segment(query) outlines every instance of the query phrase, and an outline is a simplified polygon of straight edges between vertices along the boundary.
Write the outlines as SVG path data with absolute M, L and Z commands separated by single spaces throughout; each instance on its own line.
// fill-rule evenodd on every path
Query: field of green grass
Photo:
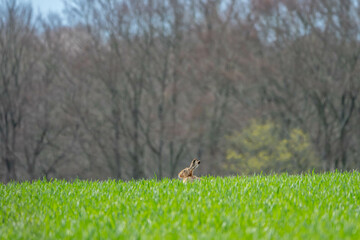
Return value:
M 3 184 L 0 184 L 0 239 L 207 239 L 360 239 L 360 172 L 351 173 L 331 173 L 323 174 L 259 176 L 218 178 L 206 177 L 200 182 L 185 184 L 176 179 L 129 181 L 84 181 L 76 180 L 71 182 L 58 180 Z

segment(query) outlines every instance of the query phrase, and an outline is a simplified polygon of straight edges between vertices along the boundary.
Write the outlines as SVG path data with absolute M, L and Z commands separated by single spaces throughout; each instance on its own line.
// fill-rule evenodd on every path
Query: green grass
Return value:
M 111 180 L 102 182 L 82 181 L 78 180 L 71 182 L 57 180 L 20 183 L 0 184 L 0 239 L 240 239 L 360 239 L 360 172 L 351 173 L 331 173 L 323 174 L 263 176 L 218 178 L 206 177 L 203 181 L 190 184 L 184 184 L 178 180 L 165 179 L 161 181 L 148 180 L 124 182 Z

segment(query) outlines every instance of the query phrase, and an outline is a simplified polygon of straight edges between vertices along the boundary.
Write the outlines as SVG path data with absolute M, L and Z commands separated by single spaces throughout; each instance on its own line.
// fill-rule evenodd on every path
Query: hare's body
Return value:
M 187 177 L 183 179 L 184 184 L 185 183 L 189 182 L 193 182 L 195 180 L 200 180 L 200 178 L 196 176 L 190 176 L 192 177 Z
M 191 182 L 195 179 L 199 180 L 200 178 L 194 175 L 193 176 L 193 171 L 199 166 L 200 162 L 201 161 L 195 158 L 196 159 L 193 159 L 189 167 L 182 170 L 178 175 L 179 178 L 183 179 L 184 184 L 185 183 L 187 182 Z

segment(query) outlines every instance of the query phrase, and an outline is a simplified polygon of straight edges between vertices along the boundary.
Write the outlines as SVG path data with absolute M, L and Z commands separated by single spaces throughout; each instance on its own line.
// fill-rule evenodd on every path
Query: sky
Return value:
M 27 2 L 31 4 L 35 13 L 36 14 L 40 13 L 44 16 L 46 16 L 51 12 L 55 13 L 62 14 L 62 13 L 64 6 L 63 1 L 61 0 L 20 0 L 19 2 L 24 1 L 22 2 Z

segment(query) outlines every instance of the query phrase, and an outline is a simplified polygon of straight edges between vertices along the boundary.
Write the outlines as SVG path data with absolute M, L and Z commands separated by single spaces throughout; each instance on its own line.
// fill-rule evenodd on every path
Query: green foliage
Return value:
M 304 171 L 317 168 L 319 162 L 312 148 L 308 135 L 304 133 L 301 129 L 295 128 L 291 130 L 288 134 L 284 136 L 279 125 L 269 121 L 262 124 L 256 121 L 252 121 L 249 127 L 245 128 L 242 132 L 238 132 L 232 135 L 227 137 L 228 146 L 226 160 L 225 169 L 231 172 L 248 174 L 255 172 L 289 172 L 291 173 Z
M 15 183 L 0 186 L 0 239 L 170 239 L 360 239 L 360 176 L 359 172 L 347 173 L 336 173 L 321 174 L 264 176 L 217 178 L 207 176 L 200 182 L 184 184 L 178 180 L 165 179 L 161 181 L 148 180 L 124 182 L 111 180 L 102 182 L 78 181 L 71 182 L 57 180 Z

